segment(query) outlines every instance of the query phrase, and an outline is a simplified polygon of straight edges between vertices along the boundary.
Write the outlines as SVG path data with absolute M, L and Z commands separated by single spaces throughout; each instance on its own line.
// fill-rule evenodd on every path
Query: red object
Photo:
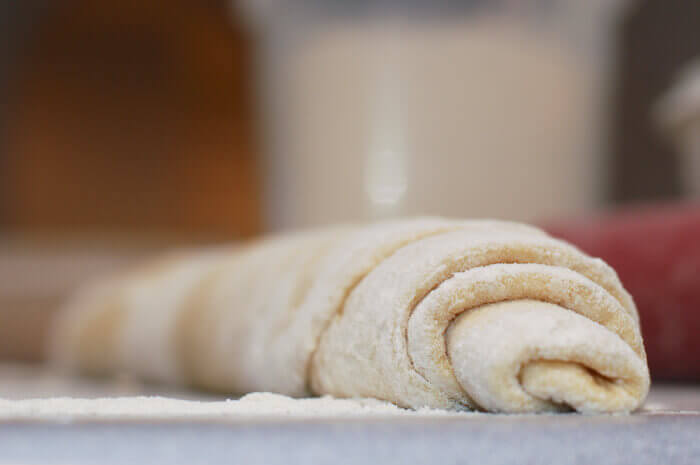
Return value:
M 653 379 L 676 380 L 700 380 L 700 203 L 683 205 L 636 208 L 579 220 L 554 222 L 544 226 L 551 234 L 574 244 L 590 255 L 602 258 L 616 270 L 623 284 L 632 295 L 638 307 L 651 372 Z

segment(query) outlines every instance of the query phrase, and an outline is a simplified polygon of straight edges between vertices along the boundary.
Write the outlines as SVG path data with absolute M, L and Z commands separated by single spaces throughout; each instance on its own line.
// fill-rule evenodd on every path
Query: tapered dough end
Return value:
M 487 305 L 465 312 L 453 321 L 446 334 L 448 354 L 456 377 L 468 396 L 483 410 L 513 413 L 572 410 L 587 413 L 610 412 L 630 412 L 641 405 L 649 389 L 649 374 L 645 362 L 617 335 L 595 322 L 557 305 L 533 300 L 518 300 Z
M 118 291 L 117 283 L 113 281 L 106 281 L 95 285 L 89 285 L 78 292 L 60 311 L 54 324 L 47 349 L 47 358 L 52 365 L 62 370 L 79 371 L 94 375 L 105 375 L 112 374 L 119 368 L 119 334 L 126 315 Z

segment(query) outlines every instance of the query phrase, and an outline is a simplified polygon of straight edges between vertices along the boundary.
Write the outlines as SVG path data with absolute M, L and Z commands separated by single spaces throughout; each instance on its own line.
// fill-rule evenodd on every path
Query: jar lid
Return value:
M 671 89 L 661 99 L 654 111 L 655 117 L 662 128 L 672 133 L 677 133 L 683 131 L 690 125 L 700 125 L 700 59 L 696 59 L 683 67 Z
M 230 0 L 254 26 L 268 26 L 295 19 L 324 18 L 365 18 L 385 16 L 398 16 L 417 19 L 441 17 L 451 17 L 483 11 L 546 16 L 558 12 L 567 16 L 599 18 L 604 21 L 610 18 L 616 18 L 633 0 L 448 0 Z

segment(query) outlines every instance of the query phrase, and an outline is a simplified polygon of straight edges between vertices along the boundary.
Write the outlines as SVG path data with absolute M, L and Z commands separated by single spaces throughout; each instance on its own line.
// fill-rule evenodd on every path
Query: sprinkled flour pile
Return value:
M 121 397 L 90 399 L 60 397 L 54 398 L 15 400 L 0 400 L 0 420 L 40 420 L 63 421 L 96 420 L 155 420 L 192 419 L 222 421 L 275 420 L 286 419 L 389 417 L 400 416 L 443 417 L 475 414 L 468 412 L 451 412 L 431 409 L 411 410 L 402 409 L 390 403 L 372 399 L 339 399 L 328 397 L 296 399 L 281 395 L 268 393 L 251 393 L 237 400 L 213 401 L 197 401 L 160 397 Z
M 272 421 L 319 418 L 326 419 L 349 418 L 412 417 L 444 417 L 471 414 L 426 409 L 415 411 L 400 408 L 393 404 L 375 399 L 341 399 L 328 396 L 316 398 L 297 399 L 273 393 L 252 393 L 236 400 L 227 400 L 203 394 L 140 383 L 133 379 L 101 380 L 74 377 L 37 366 L 1 363 L 0 368 L 0 421 L 16 420 L 47 421 L 122 420 L 141 421 L 164 420 L 195 420 L 232 422 L 247 421 Z

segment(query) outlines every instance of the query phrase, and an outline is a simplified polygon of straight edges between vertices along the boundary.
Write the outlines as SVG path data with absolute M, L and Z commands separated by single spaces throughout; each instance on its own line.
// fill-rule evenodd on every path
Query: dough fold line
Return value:
M 156 381 L 187 384 L 232 394 L 263 390 L 295 396 L 314 394 L 385 399 L 404 407 L 471 408 L 508 412 L 547 411 L 565 406 L 581 411 L 630 411 L 642 404 L 648 390 L 649 378 L 636 308 L 611 267 L 530 226 L 491 220 L 456 221 L 437 218 L 421 218 L 284 235 L 244 246 L 178 254 L 131 273 L 87 286 L 64 308 L 54 334 L 51 355 L 64 367 L 99 374 L 127 371 Z

